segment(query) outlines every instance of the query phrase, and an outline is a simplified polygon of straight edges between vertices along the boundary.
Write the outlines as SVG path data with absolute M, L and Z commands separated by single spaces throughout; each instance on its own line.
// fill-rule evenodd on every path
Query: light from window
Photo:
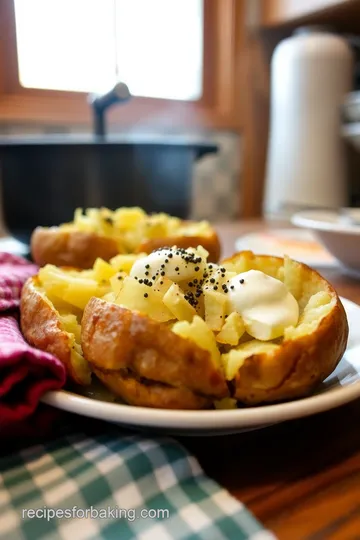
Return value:
M 16 27 L 20 83 L 27 88 L 82 91 L 101 91 L 114 85 L 116 60 L 114 24 L 114 9 L 113 0 L 15 0 Z
M 202 93 L 203 49 L 203 0 L 15 0 L 16 31 L 20 82 L 23 87 L 30 88 L 83 92 L 103 92 L 109 89 L 119 80 L 125 81 L 133 95 L 169 99 L 198 100 Z

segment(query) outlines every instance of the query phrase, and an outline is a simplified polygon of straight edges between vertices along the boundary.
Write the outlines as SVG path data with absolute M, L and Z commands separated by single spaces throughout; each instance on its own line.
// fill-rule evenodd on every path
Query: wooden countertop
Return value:
M 360 400 L 328 412 L 299 420 L 284 423 L 261 430 L 236 435 L 208 438 L 183 438 L 181 442 L 194 452 L 206 472 L 225 487 L 248 507 L 262 523 L 283 540 L 347 540 L 360 538 Z M 224 245 L 224 255 L 231 255 L 236 237 L 247 232 L 263 229 L 264 225 L 258 222 L 247 222 L 243 224 L 228 224 L 217 227 Z M 360 282 L 343 275 L 338 270 L 332 269 L 321 273 L 333 283 L 340 295 L 360 303 Z

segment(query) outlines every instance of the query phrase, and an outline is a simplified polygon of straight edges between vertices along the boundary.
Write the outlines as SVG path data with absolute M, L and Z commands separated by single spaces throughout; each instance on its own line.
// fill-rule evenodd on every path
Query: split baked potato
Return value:
M 220 243 L 216 233 L 207 221 L 198 222 L 184 221 L 180 219 L 163 213 L 148 215 L 140 208 L 120 208 L 114 211 L 104 208 L 97 209 L 93 208 L 87 209 L 84 214 L 82 209 L 76 209 L 73 222 L 60 225 L 56 227 L 37 227 L 34 231 L 31 238 L 31 251 L 33 259 L 38 265 L 53 264 L 59 266 L 69 266 L 85 269 L 91 268 L 98 257 L 107 261 L 119 253 L 137 253 L 142 252 L 149 253 L 161 247 L 176 245 L 183 248 L 194 247 L 202 244 L 208 252 L 210 261 L 218 262 L 220 255 Z
M 349 332 L 347 318 L 342 304 L 335 290 L 319 273 L 304 264 L 294 261 L 287 257 L 282 258 L 255 255 L 250 252 L 242 252 L 223 262 L 225 267 L 241 272 L 254 268 L 282 281 L 298 302 L 300 315 L 297 325 L 286 328 L 282 338 L 267 342 L 248 340 L 222 355 L 226 378 L 231 381 L 233 397 L 245 404 L 252 405 L 295 398 L 309 394 L 326 378 L 333 372 L 345 352 Z
M 80 384 L 87 385 L 92 372 L 117 396 L 129 404 L 151 407 L 180 409 L 221 408 L 237 407 L 237 403 L 252 405 L 295 398 L 308 394 L 334 370 L 346 348 L 349 325 L 342 305 L 333 287 L 313 269 L 290 259 L 255 255 L 250 252 L 241 252 L 217 265 L 207 263 L 207 251 L 200 247 L 184 251 L 176 247 L 146 255 L 119 255 L 107 262 L 98 259 L 91 270 L 60 269 L 48 264 L 26 283 L 21 298 L 21 325 L 25 338 L 35 346 L 56 354 L 66 365 L 69 377 Z M 286 327 L 272 339 L 254 339 L 249 321 L 237 311 L 229 301 L 230 282 L 253 269 L 275 279 L 293 297 L 298 312 L 297 323 Z M 181 258 L 187 273 L 184 280 L 175 257 Z M 151 261 L 158 256 L 168 263 L 157 266 Z

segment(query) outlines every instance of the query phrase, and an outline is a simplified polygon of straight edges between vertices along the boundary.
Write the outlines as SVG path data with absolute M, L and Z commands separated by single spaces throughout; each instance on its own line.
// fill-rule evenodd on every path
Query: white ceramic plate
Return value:
M 339 212 L 324 210 L 311 210 L 298 213 L 292 217 L 292 223 L 298 226 L 314 231 L 318 239 L 325 247 L 339 262 L 342 266 L 356 277 L 360 277 L 360 208 L 343 208 Z
M 99 401 L 62 390 L 49 392 L 43 397 L 42 401 L 57 408 L 86 416 L 100 419 L 138 430 L 150 429 L 174 434 L 193 435 L 218 435 L 228 433 L 236 433 L 264 427 L 287 420 L 307 416 L 334 408 L 360 397 L 360 307 L 352 302 L 342 299 L 347 314 L 350 328 L 348 347 L 345 355 L 332 375 L 321 385 L 316 394 L 306 398 L 279 404 L 233 410 L 179 411 L 146 408 Z

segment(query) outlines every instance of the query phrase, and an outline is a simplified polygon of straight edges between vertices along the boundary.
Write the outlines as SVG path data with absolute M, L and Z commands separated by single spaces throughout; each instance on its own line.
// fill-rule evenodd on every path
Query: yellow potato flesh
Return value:
M 196 314 L 196 311 L 185 298 L 185 297 L 179 286 L 175 283 L 173 283 L 165 294 L 163 298 L 163 302 L 165 305 L 171 312 L 176 319 L 191 322 L 193 318 Z
M 231 345 L 236 346 L 241 338 L 245 332 L 245 326 L 243 321 L 240 315 L 236 312 L 232 312 L 226 319 L 224 325 L 222 326 L 221 331 L 217 334 L 216 339 L 218 343 Z
M 205 321 L 211 330 L 216 331 L 220 331 L 224 323 L 228 304 L 226 295 L 211 289 L 204 289 L 204 296 Z
M 186 321 L 180 321 L 174 324 L 172 331 L 176 334 L 193 341 L 201 348 L 210 352 L 213 361 L 216 366 L 220 366 L 220 353 L 217 346 L 214 334 L 209 328 L 203 319 L 196 315 L 190 323 Z
M 138 311 L 148 315 L 150 317 L 159 322 L 165 322 L 174 318 L 173 314 L 171 312 L 163 303 L 161 294 L 150 287 L 140 283 L 135 279 L 127 276 L 124 280 L 123 286 L 119 293 L 115 299 L 115 303 L 128 309 Z

